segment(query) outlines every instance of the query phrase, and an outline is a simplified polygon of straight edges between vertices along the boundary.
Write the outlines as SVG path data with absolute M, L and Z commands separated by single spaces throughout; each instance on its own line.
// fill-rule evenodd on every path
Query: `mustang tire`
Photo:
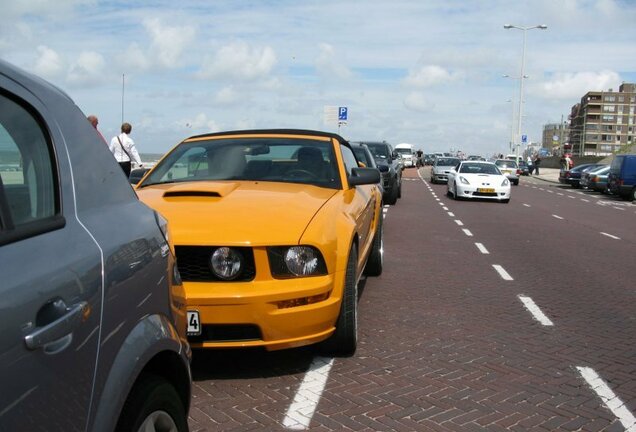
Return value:
M 357 254 L 357 250 L 354 245 L 351 249 L 347 264 L 345 279 L 345 283 L 339 316 L 336 323 L 336 327 L 335 331 L 331 337 L 322 343 L 322 348 L 330 354 L 337 356 L 350 356 L 355 353 L 357 346 L 358 308 L 357 309 L 358 292 L 356 272 Z
M 364 271 L 365 275 L 372 276 L 381 276 L 383 269 L 383 216 L 381 212 L 379 217 L 377 229 L 374 237 L 371 251 Z
M 121 415 L 116 428 L 116 432 L 141 432 L 147 430 L 157 430 L 175 432 L 188 432 L 187 417 L 181 399 L 173 385 L 166 380 L 156 375 L 149 374 L 142 377 L 134 386 L 124 405 Z

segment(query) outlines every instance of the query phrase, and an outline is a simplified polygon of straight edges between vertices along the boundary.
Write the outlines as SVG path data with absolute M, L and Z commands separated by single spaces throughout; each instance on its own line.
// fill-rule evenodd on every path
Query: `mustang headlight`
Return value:
M 237 277 L 240 272 L 243 265 L 243 256 L 236 250 L 226 247 L 220 247 L 214 251 L 210 259 L 210 265 L 213 272 L 217 277 L 223 280 L 232 280 Z
M 327 273 L 324 260 L 319 250 L 310 246 L 291 246 L 287 247 L 274 247 L 268 248 L 268 254 L 272 275 L 278 278 L 297 277 L 323 275 Z
M 467 179 L 462 176 L 459 177 L 461 183 L 464 184 L 468 185 L 470 184 Z
M 501 186 L 508 186 L 510 183 L 508 179 L 506 178 L 505 178 L 502 183 Z

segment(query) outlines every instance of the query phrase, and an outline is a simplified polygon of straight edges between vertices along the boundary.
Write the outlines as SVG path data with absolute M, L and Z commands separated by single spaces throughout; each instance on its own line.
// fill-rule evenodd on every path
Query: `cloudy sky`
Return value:
M 98 114 L 102 133 L 109 139 L 117 132 L 122 121 L 122 93 L 124 119 L 133 125 L 132 135 L 142 153 L 163 153 L 189 135 L 226 130 L 275 127 L 316 129 L 337 132 L 337 126 L 324 123 L 324 106 L 348 106 L 349 122 L 339 130 L 346 139 L 413 143 L 426 152 L 456 150 L 487 155 L 507 151 L 511 133 L 512 114 L 518 103 L 523 31 L 503 28 L 504 23 L 527 27 L 546 23 L 548 30 L 527 30 L 523 129 L 531 140 L 540 140 L 543 123 L 558 122 L 587 91 L 617 89 L 622 81 L 636 82 L 636 0 L 362 0 L 180 0 L 107 1 L 91 0 L 0 0 L 0 58 L 50 80 L 69 94 L 85 114 Z

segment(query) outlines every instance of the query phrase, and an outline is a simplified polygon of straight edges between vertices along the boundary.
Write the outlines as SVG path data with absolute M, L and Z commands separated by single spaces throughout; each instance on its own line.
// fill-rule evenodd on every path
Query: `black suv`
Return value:
M 401 189 L 402 173 L 403 167 L 399 156 L 388 142 L 365 142 L 357 142 L 354 144 L 366 144 L 375 159 L 376 164 L 381 174 L 383 190 L 383 201 L 387 204 L 394 205 L 401 196 Z

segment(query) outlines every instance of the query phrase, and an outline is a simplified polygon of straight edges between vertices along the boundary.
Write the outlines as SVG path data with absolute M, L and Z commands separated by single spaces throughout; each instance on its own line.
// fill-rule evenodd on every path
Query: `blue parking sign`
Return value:
M 527 143 L 527 135 L 522 135 L 521 137 L 522 143 Z
M 347 121 L 348 113 L 348 108 L 346 107 L 339 107 L 338 112 L 338 120 L 341 121 Z

